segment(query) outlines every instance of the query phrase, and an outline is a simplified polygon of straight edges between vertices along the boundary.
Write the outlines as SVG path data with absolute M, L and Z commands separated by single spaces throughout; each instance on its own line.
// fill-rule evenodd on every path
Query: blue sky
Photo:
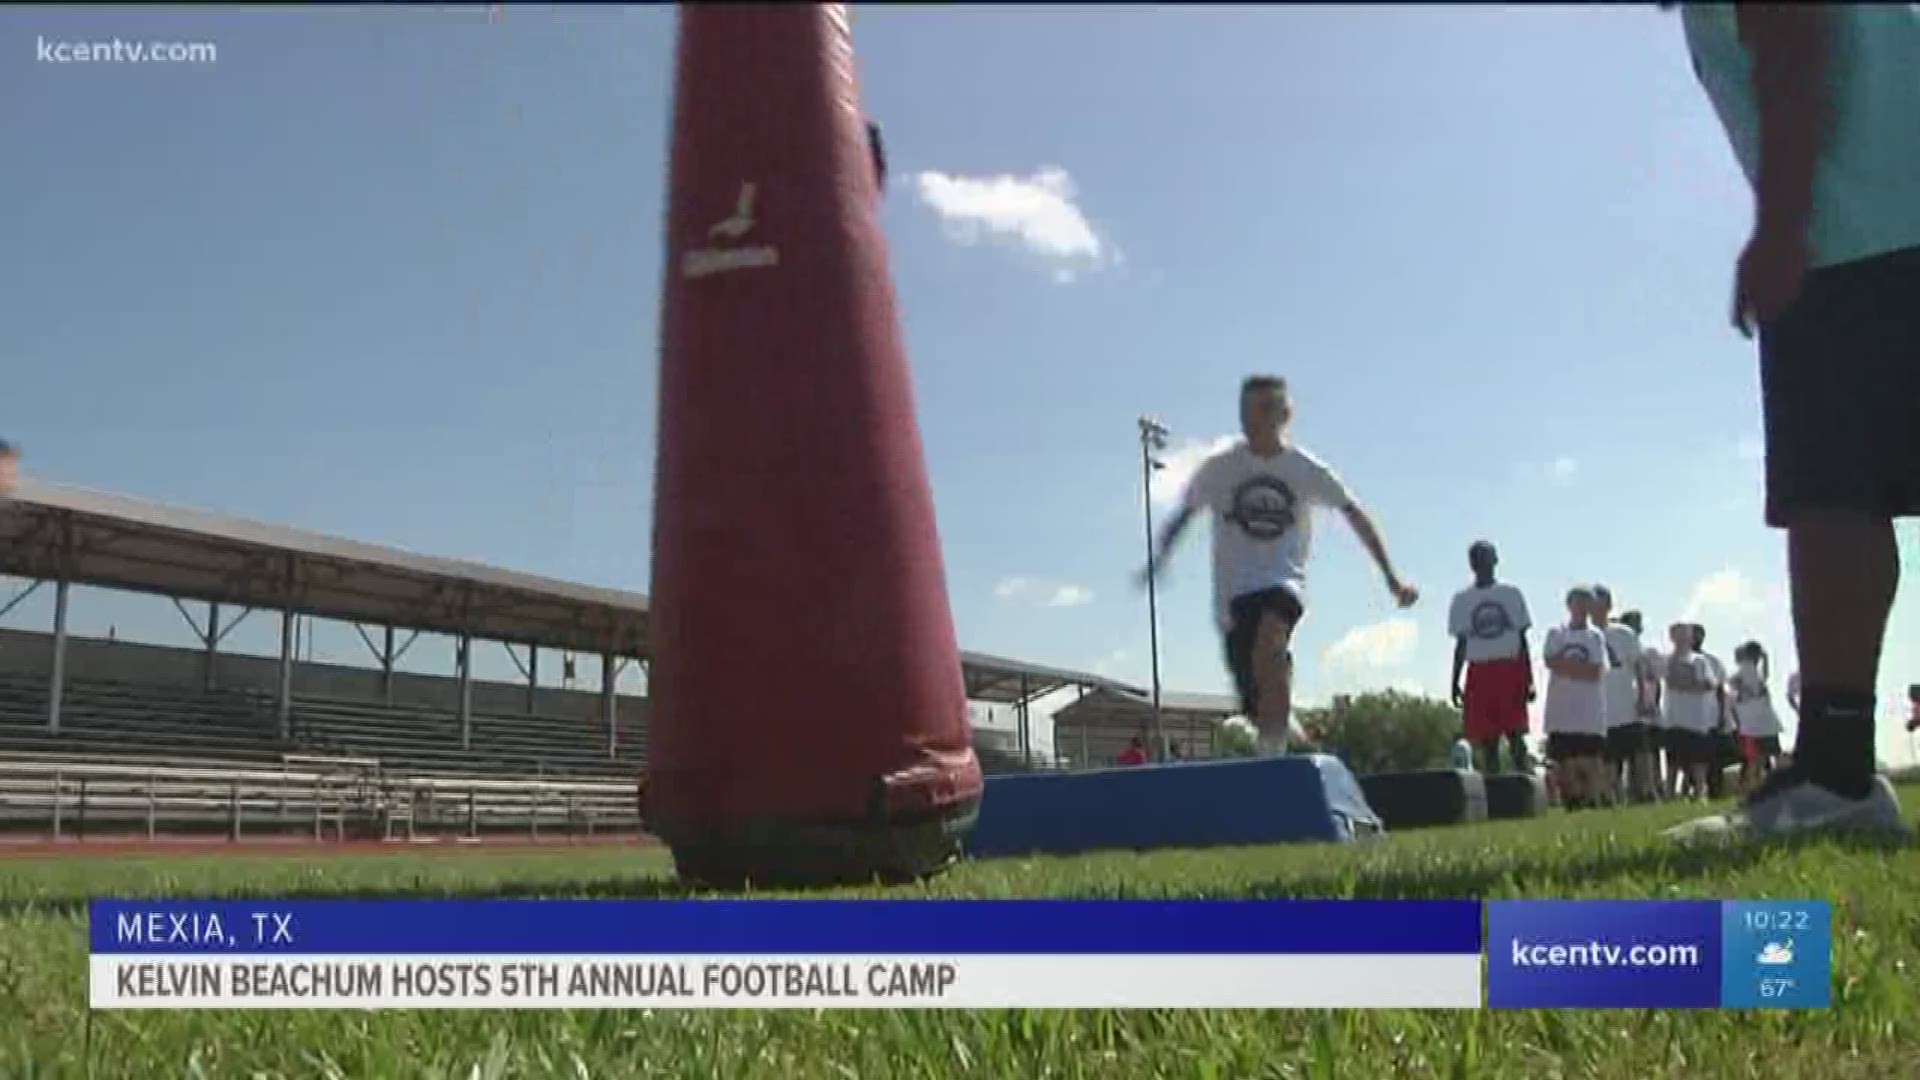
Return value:
M 1143 555 L 1135 415 L 1155 411 L 1173 429 L 1178 463 L 1234 430 L 1236 382 L 1251 370 L 1283 373 L 1296 388 L 1299 440 L 1332 462 L 1375 512 L 1397 560 L 1427 598 L 1402 617 L 1340 521 L 1322 522 L 1299 647 L 1302 697 L 1388 684 L 1445 692 L 1445 601 L 1466 579 L 1466 544 L 1490 536 L 1544 625 L 1569 582 L 1602 579 L 1654 626 L 1696 616 L 1719 654 L 1755 635 L 1791 670 L 1781 539 L 1760 526 L 1757 379 L 1752 349 L 1726 325 L 1730 261 L 1743 237 L 1751 200 L 1687 63 L 1678 20 L 1645 8 L 954 8 L 864 8 L 854 20 L 865 103 L 887 130 L 896 183 L 884 210 L 961 641 L 970 648 L 1147 680 L 1145 600 L 1127 582 Z M 8 349 L 0 421 L 37 476 L 599 584 L 647 589 L 659 262 L 673 24 L 670 8 L 11 10 L 0 23 L 0 144 L 10 148 L 0 254 Z M 1162 604 L 1165 684 L 1181 690 L 1226 690 L 1208 603 L 1206 538 L 1196 535 L 1173 564 Z M 218 60 L 196 65 L 53 65 L 35 59 L 39 40 L 212 42 Z M 82 592 L 74 630 L 185 643 L 185 630 L 165 601 Z M 1909 584 L 1897 609 L 1883 698 L 1920 679 L 1920 607 Z M 321 625 L 314 653 L 359 663 L 366 657 L 350 627 Z M 235 633 L 240 649 L 274 651 L 270 620 Z M 46 626 L 43 595 L 15 610 L 6 625 Z M 1882 752 L 1906 761 L 1906 738 L 1888 730 Z M 446 671 L 441 646 L 407 666 Z

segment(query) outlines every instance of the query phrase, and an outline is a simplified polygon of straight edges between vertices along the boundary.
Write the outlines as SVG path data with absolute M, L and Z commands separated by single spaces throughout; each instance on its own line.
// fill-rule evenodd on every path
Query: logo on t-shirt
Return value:
M 1557 654 L 1558 658 L 1575 660 L 1585 663 L 1593 663 L 1594 659 L 1586 644 L 1579 641 L 1568 641 L 1562 645 Z
M 1241 483 L 1233 492 L 1230 510 L 1225 516 L 1251 538 L 1261 541 L 1274 541 L 1285 535 L 1295 524 L 1297 499 L 1292 489 L 1284 481 L 1269 475 L 1257 475 Z
M 1500 638 L 1513 629 L 1513 619 L 1505 605 L 1495 600 L 1481 600 L 1472 610 L 1469 621 L 1472 635 L 1477 639 L 1488 640 Z

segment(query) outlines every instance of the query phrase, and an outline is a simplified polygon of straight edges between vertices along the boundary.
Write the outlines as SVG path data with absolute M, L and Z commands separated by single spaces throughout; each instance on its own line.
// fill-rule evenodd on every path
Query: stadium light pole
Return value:
M 1147 554 L 1147 589 L 1149 609 L 1150 653 L 1152 703 L 1151 732 L 1157 760 L 1165 760 L 1168 750 L 1162 725 L 1157 613 L 1157 571 L 1154 547 L 1151 502 L 1151 484 L 1153 473 L 1165 467 L 1164 463 L 1154 456 L 1156 452 L 1165 450 L 1169 430 L 1154 417 L 1141 416 L 1138 421 L 1143 477 L 1143 508 Z

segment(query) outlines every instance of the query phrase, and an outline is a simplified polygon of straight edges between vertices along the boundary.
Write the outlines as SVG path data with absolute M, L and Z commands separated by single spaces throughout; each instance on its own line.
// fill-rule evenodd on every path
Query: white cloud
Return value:
M 1224 435 L 1209 441 L 1190 440 L 1181 445 L 1162 452 L 1158 456 L 1164 467 L 1154 472 L 1151 483 L 1151 501 L 1158 508 L 1168 508 L 1180 498 L 1197 469 L 1208 457 L 1229 447 L 1236 441 L 1236 436 Z
M 1396 616 L 1380 622 L 1353 628 L 1324 650 L 1321 657 L 1323 666 L 1335 672 L 1352 675 L 1381 671 L 1399 666 L 1410 659 L 1418 643 L 1418 623 L 1411 618 Z
M 1131 654 L 1125 650 L 1116 650 L 1094 660 L 1089 666 L 1093 673 L 1108 678 L 1114 678 L 1118 677 L 1120 669 L 1131 660 Z
M 1547 471 L 1550 481 L 1559 486 L 1566 486 L 1571 484 L 1578 474 L 1579 464 L 1576 459 L 1566 456 L 1560 456 L 1548 465 Z
M 994 596 L 998 599 L 1005 600 L 1014 599 L 1030 590 L 1033 584 L 1030 579 L 1018 577 L 1005 578 L 994 586 Z
M 1765 617 L 1768 604 L 1762 588 L 1735 568 L 1728 567 L 1702 578 L 1693 585 L 1683 612 L 1682 621 L 1701 623 L 1712 629 L 1713 621 L 1744 623 Z
M 986 240 L 1015 244 L 1055 265 L 1053 279 L 1057 284 L 1071 284 L 1079 270 L 1118 264 L 1121 254 L 1096 230 L 1077 203 L 1077 189 L 1065 169 L 1048 166 L 1027 177 L 1008 174 L 969 176 L 924 170 L 912 179 L 921 202 L 941 218 L 951 239 L 968 246 Z
M 1073 607 L 1093 602 L 1094 593 L 1086 587 L 1070 583 L 1049 582 L 1027 577 L 1009 577 L 998 582 L 993 589 L 995 598 L 1003 602 L 1034 602 L 1049 608 Z
M 1069 607 L 1080 606 L 1091 602 L 1095 595 L 1088 589 L 1079 585 L 1065 584 L 1057 587 L 1046 603 L 1046 607 Z

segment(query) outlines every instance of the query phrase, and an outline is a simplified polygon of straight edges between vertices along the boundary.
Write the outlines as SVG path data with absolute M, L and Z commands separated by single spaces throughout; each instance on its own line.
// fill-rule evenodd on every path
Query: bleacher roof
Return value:
M 60 578 L 63 550 L 68 581 L 200 601 L 282 610 L 370 625 L 387 625 L 573 651 L 645 657 L 649 651 L 649 603 L 643 594 L 574 583 L 462 560 L 438 557 L 119 495 L 22 479 L 15 497 L 0 500 L 0 573 L 45 580 Z M 1128 689 L 1104 677 L 970 652 L 961 657 L 970 699 L 1008 705 L 1071 687 Z
M 1150 722 L 1153 707 L 1150 694 L 1127 687 L 1104 687 L 1075 702 L 1066 705 L 1054 714 L 1055 739 L 1063 740 L 1063 729 L 1087 729 L 1131 736 L 1142 730 Z M 1213 726 L 1241 712 L 1237 699 L 1229 695 L 1171 692 L 1162 691 L 1161 700 L 1162 727 Z
M 268 608 L 374 625 L 389 625 L 594 653 L 636 654 L 646 640 L 648 604 L 644 596 L 338 538 L 112 494 L 23 480 L 15 497 L 0 505 L 0 572 L 43 579 L 59 577 L 63 536 L 67 543 L 67 577 L 74 582 L 203 601 Z
M 1069 688 L 1130 690 L 1125 685 L 1104 677 L 973 652 L 963 652 L 962 660 L 969 699 L 981 703 L 1011 704 L 1034 699 Z

